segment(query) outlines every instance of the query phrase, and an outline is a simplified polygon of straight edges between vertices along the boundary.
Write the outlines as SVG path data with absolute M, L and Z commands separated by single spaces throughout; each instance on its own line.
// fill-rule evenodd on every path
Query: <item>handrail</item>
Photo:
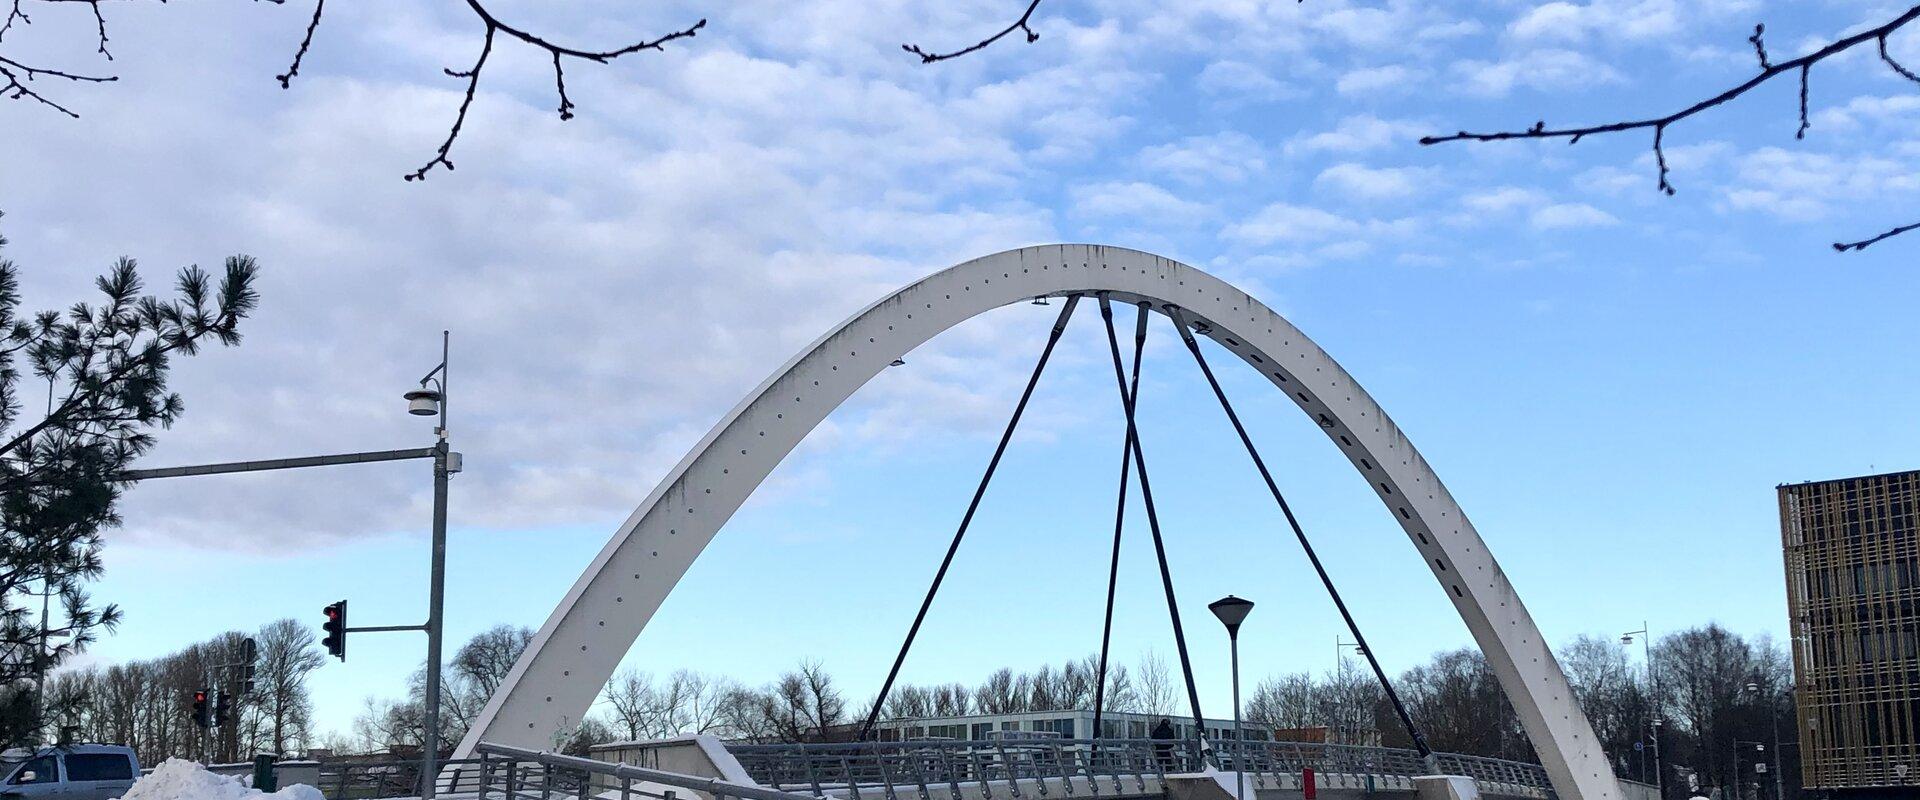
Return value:
M 475 749 L 481 754 L 537 763 L 547 767 L 574 770 L 589 774 L 606 775 L 616 778 L 646 781 L 721 796 L 737 797 L 746 800 L 814 800 L 814 796 L 798 794 L 755 785 L 735 783 L 715 778 L 707 778 L 591 759 L 482 742 Z

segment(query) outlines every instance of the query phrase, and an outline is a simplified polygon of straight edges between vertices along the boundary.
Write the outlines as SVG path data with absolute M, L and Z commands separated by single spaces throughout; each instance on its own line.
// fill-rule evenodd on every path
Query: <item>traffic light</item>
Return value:
M 214 713 L 214 721 L 217 726 L 226 727 L 233 719 L 233 697 L 230 691 L 223 690 L 217 696 Z
M 344 661 L 347 624 L 347 600 L 341 600 L 322 609 L 327 621 L 322 626 L 326 634 L 322 641 L 329 654 Z
M 208 704 L 208 689 L 196 689 L 192 694 L 192 720 L 197 727 L 204 729 L 211 727 Z
M 252 693 L 255 688 L 255 677 L 257 656 L 257 646 L 254 638 L 248 637 L 243 642 L 244 655 L 240 678 L 240 692 L 243 696 Z

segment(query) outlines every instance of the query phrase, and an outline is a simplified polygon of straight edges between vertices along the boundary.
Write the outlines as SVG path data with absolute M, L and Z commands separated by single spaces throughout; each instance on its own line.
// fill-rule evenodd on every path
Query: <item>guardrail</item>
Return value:
M 605 797 L 616 792 L 621 800 L 815 800 L 820 798 L 758 786 L 537 751 L 482 742 L 475 748 L 480 757 L 472 762 L 478 766 L 459 771 L 473 774 L 479 800 L 558 800 L 565 798 Z
M 356 761 L 324 760 L 319 763 L 319 777 L 315 787 L 329 800 L 364 800 L 420 795 L 420 759 L 406 760 Z M 453 773 L 443 772 L 438 793 L 473 792 L 479 789 L 477 772 L 470 768 Z M 436 762 L 436 766 L 453 767 L 479 764 L 477 759 Z
M 1110 786 L 1147 790 L 1146 777 L 1200 771 L 1205 761 L 1191 740 L 1117 739 L 1086 740 L 1022 739 L 1018 740 L 926 740 L 823 744 L 729 745 L 728 750 L 755 781 L 774 788 L 800 788 L 817 795 L 826 790 L 844 790 L 855 800 L 865 791 L 880 789 L 891 798 L 891 787 L 919 787 L 924 798 L 928 787 L 947 786 L 957 798 L 963 785 L 978 785 L 984 794 L 990 782 L 1059 779 L 1111 779 Z M 1541 797 L 1552 795 L 1545 769 L 1533 764 L 1457 754 L 1436 754 L 1431 765 L 1414 750 L 1327 744 L 1230 740 L 1211 743 L 1214 758 L 1222 769 L 1297 776 L 1304 768 L 1327 774 L 1410 777 L 1438 773 L 1470 776 L 1482 783 L 1538 790 Z

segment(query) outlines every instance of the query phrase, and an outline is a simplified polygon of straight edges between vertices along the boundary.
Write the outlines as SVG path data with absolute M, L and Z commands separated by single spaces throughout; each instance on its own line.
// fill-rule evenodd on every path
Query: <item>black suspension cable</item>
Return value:
M 1132 448 L 1131 442 L 1124 442 L 1123 446 L 1110 566 L 1100 653 L 1097 668 L 1092 739 L 1104 738 L 1102 725 L 1113 615 L 1117 589 L 1117 578 L 1128 493 Z M 1138 397 L 1144 339 L 1142 334 L 1136 337 L 1129 398 Z M 1139 327 L 1144 322 L 1147 312 L 1141 309 Z
M 859 732 L 858 740 L 867 740 L 883 709 L 884 703 L 947 572 L 1027 406 L 1037 384 L 1077 304 L 1078 295 L 1068 297 L 1051 330 L 1049 337 L 957 529 L 874 704 Z
M 1207 760 L 1210 756 L 1204 734 L 1205 727 L 1177 603 L 1143 454 L 1137 431 L 1135 398 L 1128 388 L 1126 375 L 1113 323 L 1112 311 L 1107 296 L 1101 295 L 1099 302 L 1109 342 L 1118 388 L 1121 394 L 1127 422 L 1127 446 L 1132 453 L 1169 611 L 1176 645 L 1195 723 L 1195 737 L 1201 757 Z M 1147 304 L 1141 303 L 1135 335 L 1136 348 L 1142 348 L 1146 336 Z
M 1432 753 L 1424 737 L 1400 699 L 1326 570 L 1291 508 L 1207 362 L 1182 313 L 1176 308 L 1172 313 L 1180 335 L 1195 359 L 1270 492 L 1281 510 L 1298 541 L 1378 680 L 1395 711 L 1422 757 L 1430 757 Z

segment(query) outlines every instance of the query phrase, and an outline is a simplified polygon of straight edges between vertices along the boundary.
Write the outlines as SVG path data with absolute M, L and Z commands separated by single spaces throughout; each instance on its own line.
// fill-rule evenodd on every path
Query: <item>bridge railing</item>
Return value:
M 816 800 L 820 798 L 766 787 L 530 750 L 482 742 L 475 748 L 478 761 L 473 767 L 478 800 L 556 800 L 616 797 L 620 800 Z
M 761 745 L 731 745 L 727 748 L 751 777 L 767 786 L 803 788 L 816 795 L 824 790 L 844 790 L 857 800 L 862 790 L 898 786 L 946 786 L 958 793 L 963 785 L 985 786 L 997 782 L 1056 779 L 1133 777 L 1143 789 L 1142 776 L 1196 770 L 1201 763 L 1190 744 L 1163 740 L 1113 740 L 1011 739 L 972 741 L 916 740 L 897 742 Z
M 1010 740 L 928 740 L 823 744 L 729 745 L 728 750 L 755 781 L 773 788 L 793 788 L 817 795 L 826 790 L 846 791 L 855 800 L 862 791 L 902 786 L 948 786 L 956 797 L 963 785 L 1025 780 L 1111 778 L 1114 787 L 1131 783 L 1144 791 L 1145 777 L 1199 771 L 1204 761 L 1191 742 L 1147 739 L 1014 739 Z M 1414 777 L 1438 772 L 1472 777 L 1481 782 L 1550 791 L 1545 769 L 1537 765 L 1459 754 L 1436 754 L 1432 766 L 1414 750 L 1329 744 L 1229 740 L 1210 744 L 1223 770 L 1295 775 L 1307 768 L 1323 774 Z

